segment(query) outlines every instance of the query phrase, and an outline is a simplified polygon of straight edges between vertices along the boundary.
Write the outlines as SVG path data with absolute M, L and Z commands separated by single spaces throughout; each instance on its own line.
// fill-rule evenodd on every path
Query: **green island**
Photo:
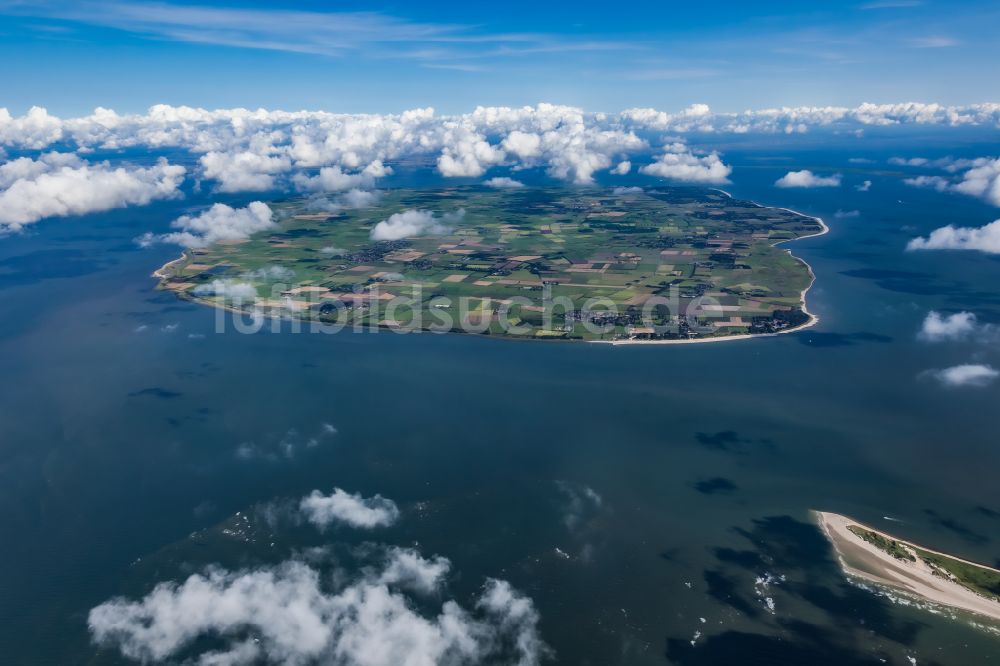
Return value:
M 374 206 L 319 210 L 315 199 L 301 198 L 270 202 L 277 224 L 252 238 L 190 249 L 155 273 L 162 287 L 194 301 L 238 311 L 260 311 L 322 324 L 481 333 L 516 338 L 626 342 L 719 340 L 790 331 L 813 323 L 803 299 L 814 278 L 809 266 L 777 244 L 826 232 L 820 219 L 735 199 L 718 190 L 691 188 L 527 188 L 493 189 L 473 187 L 381 190 Z

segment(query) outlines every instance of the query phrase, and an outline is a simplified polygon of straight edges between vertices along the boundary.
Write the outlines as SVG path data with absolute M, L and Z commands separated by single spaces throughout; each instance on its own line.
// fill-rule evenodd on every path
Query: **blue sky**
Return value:
M 428 2 L 387 5 L 353 2 L 246 3 L 226 2 L 0 2 L 0 55 L 7 64 L 0 75 L 0 104 L 19 114 L 35 103 L 63 115 L 86 113 L 98 105 L 122 111 L 140 111 L 155 103 L 186 104 L 211 108 L 235 106 L 388 113 L 428 105 L 443 113 L 467 111 L 477 105 L 520 105 L 546 101 L 612 111 L 639 105 L 674 110 L 698 101 L 723 111 L 786 105 L 853 105 L 863 102 L 931 101 L 957 105 L 1000 99 L 1000 42 L 994 35 L 1000 20 L 999 3 L 874 0 L 855 2 L 574 3 L 563 6 L 540 2 L 470 3 Z

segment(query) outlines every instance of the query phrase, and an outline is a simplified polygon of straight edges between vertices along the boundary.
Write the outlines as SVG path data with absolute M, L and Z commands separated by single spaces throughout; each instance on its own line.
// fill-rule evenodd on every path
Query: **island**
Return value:
M 743 339 L 798 330 L 817 321 L 806 309 L 805 296 L 814 279 L 810 267 L 779 244 L 827 232 L 822 220 L 789 210 L 736 199 L 719 190 L 688 187 L 624 188 L 567 187 L 490 189 L 482 186 L 380 190 L 373 205 L 356 208 L 331 206 L 327 200 L 306 197 L 270 202 L 277 225 L 253 237 L 189 250 L 156 272 L 161 287 L 198 302 L 244 313 L 254 312 L 339 327 L 465 332 L 524 339 L 562 339 L 622 344 L 696 342 Z
M 840 514 L 816 511 L 814 517 L 836 552 L 842 568 L 847 575 L 894 589 L 924 601 L 972 613 L 996 623 L 1000 620 L 1000 569 L 973 562 L 906 541 Z

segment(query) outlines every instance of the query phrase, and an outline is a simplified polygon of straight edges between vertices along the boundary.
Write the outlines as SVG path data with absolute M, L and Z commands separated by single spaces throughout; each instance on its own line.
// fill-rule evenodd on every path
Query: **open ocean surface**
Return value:
M 541 632 L 559 664 L 838 664 L 1000 664 L 1000 635 L 849 585 L 807 511 L 815 508 L 840 512 L 935 548 L 989 563 L 1000 560 L 1000 440 L 997 435 L 1000 386 L 949 391 L 921 372 L 976 360 L 997 365 L 1000 349 L 971 342 L 924 344 L 914 337 L 928 310 L 971 310 L 983 321 L 1000 323 L 1000 257 L 965 252 L 904 253 L 906 241 L 947 223 L 978 227 L 1000 217 L 1000 211 L 969 197 L 904 186 L 901 176 L 925 173 L 886 165 L 888 156 L 978 156 L 1000 152 L 998 144 L 947 144 L 931 138 L 865 141 L 866 151 L 825 148 L 820 139 L 724 146 L 734 196 L 821 216 L 831 233 L 785 245 L 811 265 L 818 278 L 807 300 L 820 325 L 794 335 L 719 344 L 614 347 L 568 343 L 523 343 L 460 335 L 234 333 L 214 334 L 216 312 L 155 291 L 150 272 L 179 252 L 168 245 L 141 251 L 131 240 L 144 231 L 162 232 L 177 215 L 212 200 L 251 201 L 193 192 L 184 200 L 68 220 L 48 220 L 0 242 L 0 663 L 33 665 L 118 663 L 116 655 L 89 643 L 87 610 L 116 595 L 142 596 L 161 580 L 177 580 L 214 562 L 234 567 L 281 561 L 297 548 L 320 543 L 418 545 L 424 555 L 441 554 L 454 563 L 447 595 L 467 606 L 486 577 L 501 577 L 533 599 L 541 615 Z M 284 530 L 265 540 L 220 537 L 220 527 L 259 504 L 335 488 L 395 499 L 403 513 L 396 526 L 374 532 Z M 788 169 L 843 171 L 844 187 L 781 191 L 772 185 Z M 847 162 L 851 156 L 875 159 L 869 166 Z M 869 192 L 854 189 L 865 178 L 874 181 Z M 241 444 L 260 455 L 236 455 Z

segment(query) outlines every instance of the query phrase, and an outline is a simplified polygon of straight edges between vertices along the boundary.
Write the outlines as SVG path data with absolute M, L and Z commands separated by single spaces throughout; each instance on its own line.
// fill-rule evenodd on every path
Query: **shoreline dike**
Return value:
M 918 549 L 931 554 L 1000 574 L 1000 570 L 906 541 L 843 515 L 828 512 L 812 511 L 813 518 L 833 548 L 843 573 L 848 576 L 893 589 L 920 600 L 966 612 L 1000 623 L 1000 601 L 986 597 L 938 572 L 917 556 L 913 562 L 896 558 L 848 529 L 853 526 L 875 534 L 909 549 Z
M 743 334 L 682 339 L 642 340 L 572 340 L 564 339 L 542 340 L 548 342 L 583 343 L 587 344 L 617 346 L 660 345 L 680 345 L 731 342 L 774 337 L 780 335 L 799 332 L 812 327 L 819 323 L 820 317 L 808 310 L 807 295 L 816 282 L 816 276 L 810 264 L 799 257 L 794 257 L 805 266 L 810 276 L 810 281 L 800 294 L 801 310 L 809 318 L 803 324 L 773 333 Z M 234 313 L 246 312 L 226 304 L 204 299 L 163 286 L 163 281 L 170 276 L 169 269 L 174 265 L 182 262 L 189 258 L 186 248 L 180 256 L 167 262 L 153 272 L 151 276 L 161 281 L 156 287 L 174 292 L 179 298 L 200 304 Z M 831 230 L 822 218 L 805 214 L 790 208 L 775 206 L 767 206 L 751 200 L 745 200 L 761 208 L 772 208 L 789 212 L 818 222 L 821 228 L 818 232 L 790 239 L 779 240 L 773 243 L 772 247 L 805 239 L 822 236 Z M 286 313 L 272 313 L 261 310 L 260 313 L 267 318 L 281 319 L 290 316 Z M 487 337 L 522 341 L 532 339 L 501 335 Z M 731 199 L 735 198 L 729 192 L 716 188 L 709 188 L 713 191 L 719 192 Z M 793 256 L 791 249 L 785 248 L 789 255 Z M 302 320 L 306 325 L 311 322 Z

